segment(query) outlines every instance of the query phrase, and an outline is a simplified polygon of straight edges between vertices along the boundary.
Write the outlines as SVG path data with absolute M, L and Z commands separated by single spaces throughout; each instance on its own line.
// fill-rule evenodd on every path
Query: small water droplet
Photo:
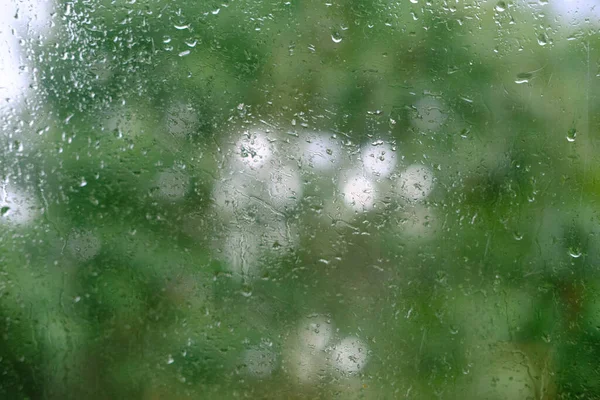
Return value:
M 458 334 L 459 330 L 458 327 L 454 326 L 451 326 L 450 328 L 450 332 L 453 336 L 454 335 Z
M 174 363 L 174 357 L 173 359 L 172 355 L 168 355 L 167 361 L 167 365 L 168 363 L 169 365 Z
M 550 334 L 544 333 L 543 335 L 542 333 L 542 338 L 546 343 L 550 343 L 551 342 L 551 338 Z
M 566 138 L 568 142 L 575 142 L 577 133 L 577 131 L 574 127 L 567 132 Z
M 532 78 L 533 74 L 529 72 L 525 72 L 523 73 L 519 73 L 517 76 L 517 80 L 516 78 L 515 83 L 519 84 L 528 83 L 531 78 Z
M 186 50 L 184 51 L 183 51 L 178 54 L 180 56 L 178 57 L 183 57 L 189 55 L 191 51 L 190 50 Z
M 251 297 L 253 293 L 252 292 L 252 288 L 250 285 L 246 284 L 244 284 L 241 289 L 240 292 L 244 297 Z
M 548 42 L 546 35 L 542 33 L 538 37 L 538 44 L 541 46 L 545 46 Z
M 580 249 L 574 248 L 569 248 L 568 253 L 570 257 L 575 258 L 580 258 L 582 255 L 582 253 Z
M 523 235 L 519 232 L 517 231 L 516 230 L 513 234 L 514 239 L 518 241 L 521 241 L 523 239 Z
M 81 187 L 85 187 L 87 185 L 87 181 L 83 178 L 82 178 L 79 185 Z
M 502 12 L 506 10 L 506 3 L 504 1 L 500 1 L 496 4 L 495 8 L 497 12 Z
M 216 8 L 218 9 L 212 11 L 211 13 L 214 15 L 218 15 L 220 11 L 220 8 Z
M 335 33 L 331 35 L 331 38 L 334 43 L 340 43 L 342 41 L 342 37 L 337 33 Z

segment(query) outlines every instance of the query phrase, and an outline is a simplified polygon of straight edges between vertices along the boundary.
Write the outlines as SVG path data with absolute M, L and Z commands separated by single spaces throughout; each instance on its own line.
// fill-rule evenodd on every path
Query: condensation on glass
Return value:
M 8 399 L 182 399 L 186 398 L 363 399 L 588 399 L 600 397 L 600 273 L 598 129 L 600 125 L 600 2 L 593 0 L 551 1 L 321 1 L 1 0 L 0 43 L 0 397 Z

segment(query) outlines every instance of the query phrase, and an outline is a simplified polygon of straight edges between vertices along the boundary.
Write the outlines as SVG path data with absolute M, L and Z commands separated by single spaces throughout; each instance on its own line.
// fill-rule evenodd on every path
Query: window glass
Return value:
M 600 245 L 598 129 L 600 125 L 600 2 L 593 0 L 434 1 L 430 0 L 207 0 L 0 0 L 0 387 L 0 398 L 13 399 L 265 399 L 588 399 L 600 397 Z

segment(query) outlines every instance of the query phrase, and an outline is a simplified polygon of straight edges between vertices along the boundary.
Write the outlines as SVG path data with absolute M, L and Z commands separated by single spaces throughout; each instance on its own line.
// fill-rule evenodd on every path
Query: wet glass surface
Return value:
M 299 1 L 118 1 L 88 0 L 61 2 L 3 0 L 0 24 L 0 397 L 8 399 L 240 399 L 590 399 L 600 396 L 600 278 L 598 129 L 600 125 L 600 3 L 596 1 Z

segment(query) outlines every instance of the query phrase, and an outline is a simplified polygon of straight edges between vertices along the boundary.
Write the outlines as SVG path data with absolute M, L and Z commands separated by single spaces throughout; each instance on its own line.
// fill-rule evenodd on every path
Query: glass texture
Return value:
M 398 0 L 72 0 L 0 0 L 0 399 L 492 399 L 600 399 L 600 0 Z

